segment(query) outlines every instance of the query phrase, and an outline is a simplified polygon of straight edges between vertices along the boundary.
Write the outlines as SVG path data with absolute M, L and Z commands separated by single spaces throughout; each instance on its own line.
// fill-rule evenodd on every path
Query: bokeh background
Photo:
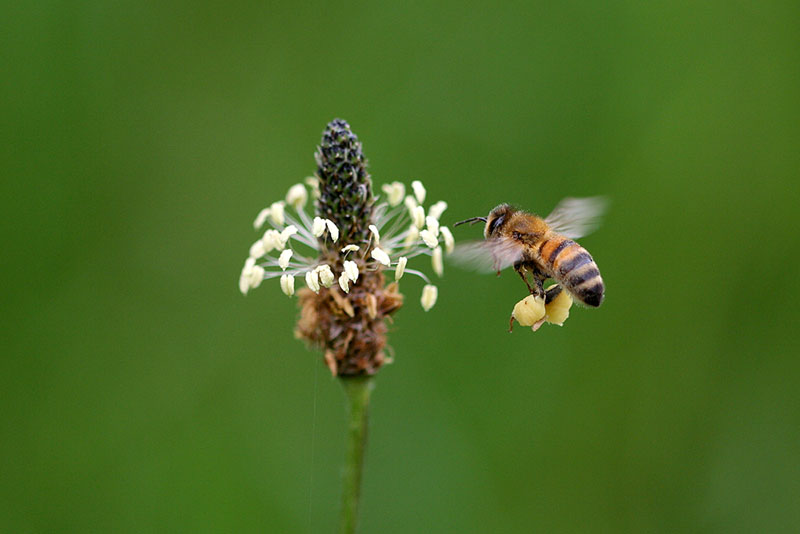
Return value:
M 257 212 L 314 170 L 313 151 L 328 120 L 345 117 L 362 141 L 375 182 L 421 179 L 431 200 L 447 199 L 446 223 L 484 213 L 503 200 L 546 214 L 563 196 L 609 195 L 613 203 L 601 230 L 583 240 L 605 274 L 608 298 L 600 310 L 575 309 L 565 327 L 506 333 L 508 313 L 525 291 L 516 276 L 479 276 L 447 265 L 435 309 L 425 314 L 417 304 L 422 283 L 402 281 L 409 299 L 390 335 L 396 362 L 381 371 L 373 398 L 371 431 L 363 494 L 361 532 L 796 532 L 800 527 L 800 352 L 797 347 L 800 171 L 800 8 L 798 2 L 512 2 L 492 6 L 451 2 L 4 2 L 2 27 L 2 361 L 0 369 L 0 532 L 336 532 L 345 417 L 342 391 L 317 356 L 292 337 L 296 308 L 273 280 L 244 298 L 236 287 Z M 462 227 L 456 238 L 477 237 L 478 228 Z

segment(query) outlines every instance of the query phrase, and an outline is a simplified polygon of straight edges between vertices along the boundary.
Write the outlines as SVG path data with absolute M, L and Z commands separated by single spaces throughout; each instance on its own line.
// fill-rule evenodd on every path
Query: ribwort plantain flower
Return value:
M 385 354 L 387 323 L 403 304 L 398 281 L 406 274 L 418 276 L 426 282 L 419 301 L 426 312 L 436 303 L 438 291 L 426 274 L 411 267 L 411 259 L 430 255 L 432 271 L 443 276 L 443 256 L 450 253 L 454 246 L 453 234 L 439 222 L 448 204 L 439 200 L 425 210 L 426 190 L 420 181 L 413 181 L 409 187 L 396 181 L 381 186 L 382 198 L 375 195 L 361 144 L 346 122 L 335 118 L 326 128 L 316 154 L 317 171 L 314 176 L 290 187 L 284 200 L 275 202 L 260 212 L 253 223 L 257 231 L 270 226 L 251 247 L 239 280 L 240 291 L 244 294 L 259 286 L 264 279 L 279 278 L 281 291 L 290 297 L 297 293 L 301 313 L 295 332 L 297 337 L 324 351 L 324 360 L 333 374 L 344 377 L 375 374 L 388 358 Z M 294 289 L 298 278 L 306 287 Z M 313 201 L 313 215 L 306 211 Z M 387 270 L 392 280 L 387 283 Z

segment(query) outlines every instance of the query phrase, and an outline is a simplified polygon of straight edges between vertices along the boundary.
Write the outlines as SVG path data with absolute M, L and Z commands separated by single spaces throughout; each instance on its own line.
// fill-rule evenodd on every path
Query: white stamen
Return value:
M 351 281 L 356 282 L 359 276 L 359 272 L 357 264 L 353 261 L 348 260 L 343 263 L 344 272 L 348 275 L 348 277 Z
M 319 278 L 321 285 L 327 288 L 331 287 L 331 286 L 335 280 L 335 276 L 331 269 L 327 264 L 323 264 L 316 268 Z
M 392 207 L 399 205 L 405 195 L 405 187 L 403 183 L 396 181 L 389 184 L 384 184 L 382 187 L 383 192 L 387 195 L 387 202 Z
M 395 280 L 400 280 L 403 275 L 408 261 L 407 257 L 400 257 L 398 261 L 395 273 Z
M 408 260 L 419 255 L 430 254 L 432 270 L 440 276 L 444 275 L 443 256 L 453 251 L 455 244 L 452 232 L 440 223 L 440 219 L 448 204 L 440 199 L 426 210 L 423 206 L 427 193 L 422 183 L 416 179 L 409 187 L 398 181 L 383 186 L 384 201 L 376 209 L 372 223 L 368 223 L 369 238 L 363 242 L 354 242 L 344 235 L 333 220 L 314 216 L 304 211 L 312 197 L 319 198 L 319 179 L 313 176 L 289 187 L 284 200 L 273 203 L 259 212 L 253 224 L 264 232 L 260 240 L 250 247 L 250 256 L 243 267 L 239 282 L 240 291 L 245 294 L 262 283 L 265 278 L 280 278 L 281 291 L 291 297 L 295 292 L 296 277 L 304 277 L 306 286 L 316 293 L 337 283 L 345 293 L 360 279 L 360 267 L 371 270 L 393 268 L 395 280 L 399 280 L 407 273 L 420 276 L 426 285 L 421 296 L 422 307 L 428 311 L 437 301 L 438 290 L 423 272 L 414 270 Z M 317 254 L 307 257 L 291 248 L 289 244 L 293 240 L 319 252 L 319 241 L 326 242 L 328 246 L 341 251 L 340 267 L 343 271 L 336 275 L 332 265 L 318 263 L 323 260 Z M 377 313 L 377 300 L 373 299 L 373 312 L 365 308 L 364 313 Z M 268 220 L 272 228 L 266 231 L 262 228 Z M 370 263 L 362 264 L 366 258 Z
M 261 258 L 263 256 L 267 253 L 267 251 L 263 241 L 258 239 L 250 248 L 249 253 L 249 257 L 255 259 Z
M 280 285 L 281 289 L 286 295 L 291 297 L 294 293 L 294 276 L 289 274 L 283 274 L 280 279 Z
M 418 203 L 414 197 L 410 195 L 409 195 L 404 198 L 404 203 L 410 215 L 413 215 L 413 211 L 418 205 Z
M 271 239 L 273 243 L 275 250 L 282 251 L 286 246 L 286 242 L 283 238 L 280 232 L 275 231 L 275 233 L 271 235 Z
M 453 235 L 447 226 L 440 227 L 440 231 L 444 239 L 445 249 L 448 254 L 452 253 L 454 249 L 455 244 Z
M 445 201 L 438 201 L 429 208 L 429 215 L 432 216 L 438 220 L 441 216 L 443 212 L 447 209 L 448 205 Z
M 245 296 L 250 288 L 250 279 L 252 271 L 255 265 L 255 258 L 250 257 L 246 260 L 241 272 L 239 282 L 239 289 Z
M 375 245 L 380 243 L 380 234 L 377 228 L 374 224 L 370 224 L 369 227 L 370 232 L 372 233 L 375 241 Z
M 288 191 L 286 197 L 286 203 L 293 206 L 297 210 L 303 209 L 308 199 L 308 194 L 304 185 L 299 183 L 292 186 Z
M 304 179 L 304 183 L 311 189 L 312 197 L 316 199 L 320 196 L 319 181 L 317 177 L 313 176 L 309 176 Z
M 288 249 L 281 252 L 278 261 L 278 263 L 281 269 L 285 271 L 288 266 L 293 253 L 292 249 Z
M 425 214 L 423 206 L 416 206 L 411 214 L 412 219 L 414 223 L 418 229 L 422 229 L 425 224 Z
M 256 265 L 251 268 L 250 277 L 249 283 L 251 288 L 255 288 L 259 287 L 264 278 L 265 270 L 260 266 Z
M 348 273 L 342 272 L 338 280 L 339 285 L 341 288 L 345 293 L 349 293 L 349 278 L 347 274 Z
M 442 251 L 441 247 L 437 246 L 433 251 L 432 258 L 432 267 L 435 273 L 440 277 L 443 275 L 443 266 Z
M 438 219 L 430 215 L 429 214 L 426 218 L 427 227 L 436 238 L 439 234 L 439 223 Z
M 263 208 L 259 213 L 256 218 L 254 222 L 254 227 L 257 231 L 262 227 L 270 213 L 270 208 Z
M 308 271 L 305 275 L 305 280 L 307 287 L 316 293 L 319 293 L 320 288 L 319 281 L 318 273 L 314 270 Z
M 339 234 L 339 230 L 337 226 L 331 221 L 325 218 L 325 223 L 327 227 L 329 234 L 331 238 L 334 243 L 338 240 Z
M 284 224 L 284 207 L 285 203 L 283 201 L 279 201 L 273 203 L 270 207 L 270 218 L 276 225 L 281 226 Z
M 288 241 L 291 236 L 298 233 L 298 228 L 293 225 L 288 225 L 280 234 L 280 238 L 281 242 L 285 245 Z
M 325 220 L 319 217 L 314 217 L 312 225 L 312 234 L 316 237 L 321 237 L 325 230 L 326 225 Z
M 426 195 L 426 190 L 420 181 L 416 180 L 411 183 L 414 194 L 418 202 L 421 204 L 424 202 Z
M 385 266 L 389 266 L 391 262 L 389 255 L 381 249 L 376 247 L 372 250 L 371 255 L 374 259 Z
M 426 245 L 431 248 L 435 248 L 438 244 L 438 240 L 436 236 L 429 230 L 425 229 L 420 232 L 420 236 Z
M 428 311 L 435 305 L 438 295 L 438 290 L 436 286 L 428 284 L 424 286 L 421 297 L 421 304 L 424 310 Z
M 420 235 L 419 229 L 413 223 L 409 229 L 406 237 L 404 241 L 404 246 L 409 247 L 415 243 L 419 239 Z
M 274 249 L 278 248 L 281 241 L 280 233 L 277 230 L 271 229 L 265 232 L 262 239 L 266 252 L 270 252 Z

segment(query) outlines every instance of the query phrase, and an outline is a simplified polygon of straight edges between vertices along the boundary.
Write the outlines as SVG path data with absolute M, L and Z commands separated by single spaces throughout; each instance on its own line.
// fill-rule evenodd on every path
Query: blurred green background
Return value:
M 39 2 L 3 4 L 2 161 L 2 363 L 0 369 L 0 532 L 336 532 L 345 418 L 342 392 L 320 360 L 291 335 L 297 309 L 272 280 L 243 299 L 236 285 L 257 212 L 315 169 L 313 153 L 325 124 L 334 117 L 346 118 L 362 141 L 375 182 L 423 180 L 430 199 L 450 202 L 443 223 L 483 214 L 503 200 L 546 214 L 562 196 L 610 195 L 613 204 L 602 228 L 581 242 L 592 252 L 607 282 L 606 302 L 600 310 L 575 309 L 565 327 L 506 333 L 508 314 L 525 289 L 513 273 L 497 278 L 446 268 L 436 307 L 426 315 L 417 304 L 422 284 L 413 278 L 400 284 L 409 298 L 390 335 L 396 361 L 380 373 L 374 396 L 362 511 L 361 532 L 795 532 L 800 530 L 800 352 L 797 348 L 800 175 L 800 5 L 796 2 L 526 2 L 468 6 L 461 3 Z M 460 226 L 456 239 L 478 237 L 480 229 Z

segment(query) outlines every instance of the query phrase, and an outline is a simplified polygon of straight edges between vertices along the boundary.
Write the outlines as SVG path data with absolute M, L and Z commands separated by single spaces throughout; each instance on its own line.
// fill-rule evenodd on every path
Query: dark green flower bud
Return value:
M 367 171 L 367 161 L 363 154 L 361 144 L 346 121 L 334 118 L 328 125 L 323 133 L 321 142 L 315 154 L 317 160 L 320 195 L 317 201 L 317 215 L 334 222 L 341 232 L 341 236 L 337 244 L 359 243 L 369 239 L 369 226 L 372 222 L 373 199 L 371 179 Z M 330 238 L 323 236 L 319 240 L 324 243 Z

